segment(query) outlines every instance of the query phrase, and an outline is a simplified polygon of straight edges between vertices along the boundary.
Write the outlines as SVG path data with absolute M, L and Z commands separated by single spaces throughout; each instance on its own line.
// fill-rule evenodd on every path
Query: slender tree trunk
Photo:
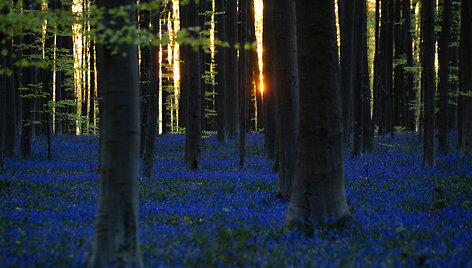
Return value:
M 6 153 L 5 151 L 6 129 L 6 105 L 7 79 L 7 75 L 8 74 L 4 73 L 0 75 L 0 174 L 4 174 L 4 158 Z M 0 55 L 0 66 L 6 66 L 6 55 Z M 8 44 L 0 44 L 0 48 L 2 51 L 6 49 L 5 46 Z M 0 34 L 0 39 L 5 41 L 6 37 L 5 34 Z
M 153 170 L 154 156 L 154 146 L 157 129 L 158 112 L 158 101 L 159 79 L 158 59 L 159 55 L 159 46 L 150 46 L 150 100 L 149 113 L 147 117 L 148 119 L 148 126 L 145 141 L 143 160 L 143 170 L 144 176 L 148 177 L 152 177 Z M 151 30 L 154 35 L 158 36 L 159 24 L 159 11 L 153 11 L 157 14 L 151 14 Z
M 458 106 L 459 96 L 458 98 L 459 90 L 459 42 L 460 28 L 459 24 L 460 20 L 460 0 L 452 0 L 452 4 L 451 11 L 452 15 L 451 26 L 451 36 L 449 48 L 450 48 L 450 73 L 449 82 L 450 80 L 449 93 L 450 98 L 449 101 L 449 131 L 453 131 L 458 129 Z
M 348 220 L 352 218 L 347 205 L 344 186 L 344 154 L 342 120 L 342 110 L 341 93 L 338 82 L 339 77 L 334 6 L 334 1 L 328 0 L 319 1 L 297 0 L 296 5 L 297 34 L 300 89 L 300 116 L 299 143 L 295 175 L 292 194 L 287 214 L 287 222 L 289 226 L 307 221 L 322 224 L 329 220 Z
M 405 117 L 404 110 L 405 97 L 404 80 L 404 69 L 405 64 L 403 63 L 405 54 L 404 50 L 403 41 L 402 28 L 404 16 L 402 16 L 401 0 L 395 0 L 394 5 L 394 24 L 393 28 L 394 32 L 394 63 L 393 98 L 393 122 L 394 126 L 405 126 Z
M 431 0 L 423 0 L 424 23 L 423 56 L 424 58 L 423 65 L 424 93 L 424 147 L 423 166 L 435 166 L 435 149 L 434 134 L 435 126 L 434 128 L 435 120 L 435 75 L 434 66 L 435 44 L 435 36 L 434 32 L 435 18 L 435 1 Z
M 17 130 L 18 126 L 16 117 L 17 107 L 15 107 L 19 104 L 15 101 L 15 88 L 14 81 L 18 73 L 15 73 L 15 69 L 13 63 L 12 54 L 13 56 L 12 40 L 7 38 L 6 46 L 6 50 L 8 54 L 6 56 L 6 67 L 12 70 L 12 75 L 6 77 L 6 88 L 5 107 L 6 111 L 5 118 L 5 146 L 4 150 L 5 156 L 12 156 L 17 153 Z
M 218 46 L 215 56 L 216 70 L 215 78 L 216 84 L 216 89 L 217 97 L 216 95 L 217 118 L 217 141 L 222 142 L 227 142 L 225 119 L 226 121 L 226 78 L 225 74 L 226 48 L 222 46 Z M 222 41 L 226 41 L 226 17 L 224 13 L 225 9 L 225 0 L 216 0 L 215 4 L 215 8 L 216 14 L 215 13 L 216 26 L 215 39 Z
M 406 121 L 406 131 L 415 131 L 415 110 L 412 106 L 416 101 L 416 93 L 414 87 L 414 74 L 412 70 L 414 66 L 413 59 L 412 40 L 411 27 L 411 12 L 410 8 L 411 2 L 410 0 L 402 0 L 403 25 L 402 29 L 403 33 L 403 37 L 402 37 L 404 49 L 406 60 L 406 65 L 409 69 L 405 71 L 405 90 L 407 97 L 405 105 L 407 110 Z
M 439 154 L 449 154 L 449 122 L 448 124 L 449 116 L 449 72 L 449 58 L 450 31 L 452 15 L 451 10 L 451 1 L 447 0 L 442 0 L 442 12 L 441 31 L 439 37 L 439 77 L 439 101 L 438 124 L 438 136 Z
M 238 29 L 237 6 L 237 0 L 228 0 L 226 8 L 227 28 L 227 39 L 230 46 L 227 50 L 226 82 L 227 80 L 226 89 L 226 128 L 227 126 L 226 134 L 232 138 L 238 137 L 239 133 L 239 129 L 238 90 L 238 65 L 237 50 L 235 46 L 238 41 Z
M 381 79 L 380 72 L 381 74 L 380 68 L 381 64 L 380 39 L 380 0 L 376 0 L 375 17 L 375 52 L 374 57 L 373 94 L 374 97 L 373 102 L 373 125 L 372 130 L 373 132 L 376 124 L 379 128 L 378 133 L 383 135 L 383 125 L 381 122 L 382 115 L 381 112 Z
M 150 104 L 151 100 L 150 93 L 150 83 L 151 75 L 150 71 L 151 65 L 150 50 L 150 46 L 146 45 L 140 45 L 141 54 L 140 75 L 140 79 L 141 105 L 141 127 L 140 150 L 140 154 L 144 153 L 146 141 L 145 140 L 147 135 L 149 124 L 148 126 L 149 119 L 148 121 L 149 110 L 151 109 Z M 149 11 L 140 11 L 139 24 L 141 29 L 149 29 L 150 17 Z M 142 3 L 150 2 L 146 0 L 141 0 Z
M 382 58 L 381 71 L 381 105 L 381 109 L 383 112 L 383 124 L 385 128 L 384 131 L 391 134 L 393 136 L 394 132 L 393 115 L 393 92 L 392 88 L 393 60 L 393 20 L 394 4 L 393 0 L 383 0 L 382 3 L 381 29 L 380 37 Z
M 270 0 L 264 0 L 264 6 L 263 23 L 264 27 L 263 36 L 263 60 L 264 86 L 262 103 L 263 107 L 264 120 L 264 140 L 265 154 L 268 159 L 275 160 L 276 156 L 277 125 L 276 88 L 276 82 L 274 66 L 274 61 L 276 57 L 274 50 L 275 41 L 273 29 L 273 5 L 274 1 Z
M 102 88 L 103 98 L 102 125 L 102 160 L 97 212 L 94 248 L 91 260 L 91 267 L 109 267 L 114 266 L 139 267 L 143 266 L 140 252 L 138 234 L 138 190 L 137 181 L 139 173 L 139 87 L 137 49 L 136 45 L 114 44 L 120 53 L 112 54 L 112 50 L 106 48 L 107 44 L 97 44 L 97 57 L 103 66 L 99 71 L 99 78 Z M 114 26 L 109 23 L 111 14 L 106 14 L 102 22 L 106 29 L 118 30 L 127 25 L 137 23 L 134 13 L 129 15 L 129 21 L 115 20 Z M 133 1 L 98 0 L 97 5 L 108 10 L 124 5 L 133 5 Z M 123 52 L 127 56 L 122 56 Z
M 363 129 L 362 121 L 363 115 L 363 111 L 362 107 L 364 75 L 363 52 L 364 33 L 363 30 L 367 18 L 363 14 L 364 4 L 365 0 L 355 0 L 355 19 L 353 40 L 357 40 L 353 46 L 353 63 L 352 98 L 353 108 L 352 106 L 353 116 L 353 120 L 354 130 L 352 156 L 358 156 L 362 153 Z
M 201 168 L 201 89 L 200 76 L 201 78 L 200 65 L 200 58 L 199 51 L 192 48 L 187 44 L 185 61 L 186 69 L 186 78 L 187 106 L 186 143 L 187 153 L 185 157 L 187 167 L 191 170 L 195 170 Z M 199 24 L 199 20 L 198 16 L 199 12 L 199 6 L 192 1 L 189 4 L 183 7 L 186 18 L 186 23 L 181 26 L 186 27 L 197 27 Z M 192 37 L 196 37 L 195 32 Z
M 350 141 L 349 137 L 350 133 L 350 125 L 352 96 L 352 92 L 354 77 L 354 41 L 355 9 L 356 5 L 354 0 L 340 0 L 342 3 L 341 22 L 341 69 L 341 84 L 343 108 L 343 119 L 344 141 L 346 145 L 350 145 Z
M 460 41 L 461 51 L 460 49 L 461 57 L 461 87 L 464 95 L 462 97 L 462 133 L 461 154 L 468 155 L 472 154 L 472 75 L 472 52 L 470 48 L 472 47 L 472 0 L 461 0 L 461 37 Z

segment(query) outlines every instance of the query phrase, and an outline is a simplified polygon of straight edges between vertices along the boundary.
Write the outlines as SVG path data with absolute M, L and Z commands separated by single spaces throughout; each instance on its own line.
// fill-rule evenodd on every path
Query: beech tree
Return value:
M 323 223 L 329 220 L 348 220 L 352 219 L 346 200 L 344 184 L 344 148 L 343 141 L 341 92 L 339 87 L 338 56 L 336 37 L 335 15 L 334 0 L 313 1 L 309 0 L 296 0 L 297 41 L 300 91 L 300 111 L 299 142 L 295 175 L 292 193 L 287 214 L 288 226 L 308 221 L 315 223 Z
M 239 133 L 239 129 L 238 90 L 238 63 L 237 50 L 235 46 L 238 41 L 238 28 L 237 5 L 237 0 L 228 0 L 226 4 L 227 40 L 230 46 L 227 50 L 226 63 L 227 63 L 226 70 L 226 127 L 227 127 L 226 134 L 232 138 L 238 137 Z
M 112 44 L 106 43 L 107 37 L 103 36 L 97 44 L 97 57 L 103 68 L 99 69 L 99 78 L 103 99 L 101 125 L 102 145 L 99 190 L 94 247 L 91 262 L 91 267 L 110 267 L 114 266 L 143 267 L 139 246 L 138 235 L 138 192 L 137 181 L 139 174 L 139 98 L 137 46 L 130 44 Z M 129 0 L 97 0 L 97 6 L 104 9 L 105 14 L 101 21 L 104 28 L 103 33 L 107 34 L 107 29 L 118 31 L 127 25 L 136 25 L 136 16 L 130 9 L 127 17 L 117 17 L 112 13 L 127 5 L 131 5 L 136 2 Z
M 215 86 L 217 95 L 216 98 L 217 122 L 217 140 L 220 142 L 226 142 L 227 138 L 226 133 L 226 127 L 225 123 L 226 115 L 226 77 L 225 72 L 226 48 L 222 46 L 219 46 L 215 55 L 216 72 L 215 77 L 216 86 Z M 226 22 L 225 24 L 226 17 L 224 13 L 225 9 L 225 0 L 215 0 L 215 18 L 216 24 L 215 39 L 222 41 L 226 41 Z
M 297 51 L 295 9 L 295 0 L 281 0 L 273 2 L 274 36 L 277 41 L 274 46 L 275 52 L 278 56 L 273 60 L 274 64 L 275 74 L 278 80 L 276 87 L 277 94 L 278 112 L 277 126 L 278 138 L 279 173 L 277 191 L 277 196 L 285 198 L 290 198 L 295 169 L 298 129 L 299 93 Z
M 461 33 L 460 38 L 461 42 L 460 46 L 461 60 L 460 68 L 461 76 L 461 86 L 463 95 L 462 98 L 462 134 L 461 153 L 465 155 L 472 154 L 472 75 L 472 52 L 470 48 L 472 47 L 472 0 L 461 0 Z
M 241 48 L 239 50 L 239 112 L 240 110 L 239 119 L 239 167 L 241 168 L 245 165 L 246 149 L 246 123 L 247 105 L 246 101 L 248 88 L 248 54 L 245 45 L 247 43 L 248 35 L 247 31 L 248 29 L 248 20 L 247 16 L 248 8 L 248 0 L 240 0 L 239 3 L 240 20 L 239 31 L 239 43 L 241 44 Z
M 434 66 L 435 44 L 435 36 L 434 32 L 435 18 L 435 1 L 431 0 L 423 0 L 422 3 L 424 19 L 423 38 L 423 73 L 422 77 L 424 86 L 424 144 L 423 151 L 424 149 L 423 164 L 425 166 L 435 166 L 435 143 L 434 139 L 435 121 L 435 73 Z

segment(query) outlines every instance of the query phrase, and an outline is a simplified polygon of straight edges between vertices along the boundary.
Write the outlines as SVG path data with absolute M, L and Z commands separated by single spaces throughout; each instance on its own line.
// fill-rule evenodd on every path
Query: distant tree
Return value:
M 424 85 L 424 147 L 423 166 L 435 166 L 435 144 L 434 140 L 435 108 L 435 72 L 434 67 L 435 45 L 435 36 L 434 32 L 435 18 L 435 1 L 431 0 L 423 0 L 422 3 L 424 19 L 423 38 L 423 73 L 422 77 Z
M 97 58 L 103 68 L 99 68 L 99 78 L 103 100 L 101 124 L 102 145 L 99 189 L 94 247 L 91 262 L 91 267 L 143 267 L 140 251 L 138 237 L 138 189 L 137 182 L 139 175 L 139 98 L 137 46 L 130 44 L 116 44 L 104 43 L 105 37 L 97 43 Z M 97 6 L 104 9 L 105 13 L 101 21 L 105 34 L 107 30 L 118 31 L 123 27 L 136 24 L 136 17 L 130 10 L 127 17 L 116 18 L 110 13 L 123 6 L 135 4 L 135 2 L 130 0 L 117 1 L 113 0 L 97 0 Z M 116 47 L 118 53 L 114 53 Z
M 216 85 L 216 89 L 217 97 L 216 95 L 217 123 L 217 140 L 220 142 L 226 142 L 227 138 L 226 133 L 226 126 L 225 122 L 226 118 L 226 80 L 225 71 L 226 52 L 226 48 L 220 45 L 217 49 L 215 56 L 216 70 L 215 79 Z M 225 9 L 225 0 L 215 0 L 215 18 L 216 24 L 215 39 L 222 41 L 226 41 L 226 17 L 224 13 Z
M 406 62 L 406 67 L 409 67 L 405 71 L 404 89 L 407 95 L 406 101 L 405 105 L 407 110 L 406 117 L 406 131 L 415 131 L 415 110 L 411 106 L 416 100 L 416 93 L 414 87 L 414 74 L 412 70 L 414 66 L 413 60 L 413 56 L 411 26 L 411 10 L 410 8 L 411 4 L 411 0 L 402 0 L 402 14 L 403 22 L 402 33 L 403 31 L 402 39 L 404 48 L 403 49 L 405 54 Z
M 441 30 L 438 41 L 438 47 L 439 51 L 438 55 L 439 61 L 439 101 L 438 124 L 438 134 L 439 154 L 448 154 L 449 150 L 449 84 L 449 64 L 450 56 L 449 58 L 450 47 L 449 49 L 450 41 L 450 32 L 452 16 L 451 1 L 447 0 L 443 0 L 442 3 Z
M 363 129 L 363 101 L 364 72 L 368 72 L 368 70 L 364 70 L 364 63 L 363 63 L 366 46 L 364 46 L 364 42 L 366 42 L 366 35 L 364 32 L 364 25 L 367 21 L 364 11 L 365 0 L 355 0 L 354 29 L 354 33 L 353 40 L 357 40 L 352 46 L 354 50 L 353 57 L 353 69 L 352 92 L 351 101 L 353 105 L 352 109 L 353 113 L 353 141 L 352 156 L 358 156 L 362 153 Z
M 237 5 L 237 0 L 228 0 L 226 4 L 227 40 L 230 46 L 227 50 L 226 60 L 227 64 L 226 69 L 226 128 L 227 126 L 226 134 L 232 138 L 238 137 L 239 133 L 239 129 L 238 88 L 238 61 L 236 45 L 238 41 L 238 28 Z
M 240 168 L 244 167 L 246 154 L 246 121 L 247 109 L 248 81 L 248 52 L 245 47 L 248 39 L 248 4 L 249 0 L 240 0 L 239 3 L 240 20 L 239 31 L 239 43 L 241 44 L 241 48 L 239 50 L 239 83 L 238 81 L 239 89 L 239 131 L 239 166 Z
M 5 60 L 4 67 L 10 70 L 10 75 L 5 75 L 5 120 L 4 133 L 5 137 L 4 144 L 4 156 L 11 156 L 17 153 L 17 135 L 18 123 L 16 118 L 17 114 L 17 107 L 20 104 L 16 102 L 15 94 L 16 95 L 14 81 L 18 74 L 14 72 L 15 70 L 13 62 L 13 45 L 11 37 L 0 38 L 5 41 L 4 47 L 2 50 L 7 52 L 5 56 Z
M 154 158 L 154 149 L 155 137 L 157 133 L 158 107 L 159 74 L 158 64 L 159 48 L 158 46 L 150 46 L 150 71 L 149 106 L 147 120 L 147 126 L 148 124 L 145 140 L 143 159 L 143 172 L 146 177 L 152 177 Z M 150 15 L 151 31 L 156 37 L 158 35 L 159 27 L 159 11 L 152 11 Z
M 468 155 L 472 154 L 472 75 L 472 52 L 470 48 L 472 47 L 472 0 L 461 0 L 461 27 L 460 44 L 461 62 L 460 66 L 461 78 L 461 86 L 463 95 L 462 98 L 462 133 L 461 154 Z
M 344 154 L 342 120 L 342 110 L 341 93 L 338 82 L 339 78 L 335 20 L 334 1 L 330 0 L 315 1 L 307 0 L 296 0 L 296 8 L 298 63 L 300 90 L 300 113 L 299 140 L 296 169 L 292 193 L 287 214 L 287 222 L 289 226 L 307 221 L 315 223 L 323 223 L 327 220 L 348 220 L 352 219 L 346 200 L 344 185 Z
M 200 54 L 198 49 L 194 49 L 189 45 L 187 45 L 184 65 L 186 77 L 186 82 L 185 83 L 187 95 L 187 108 L 186 139 L 186 152 L 185 159 L 188 169 L 193 170 L 201 168 L 201 85 L 200 81 L 201 77 L 200 67 Z M 185 17 L 185 23 L 181 25 L 187 28 L 194 27 L 198 27 L 199 23 L 199 6 L 194 1 L 190 1 L 190 3 L 184 6 L 182 12 Z M 197 33 L 193 32 L 192 35 L 195 39 L 197 37 Z
M 382 117 L 381 99 L 381 78 L 380 74 L 381 60 L 380 35 L 380 0 L 376 0 L 375 11 L 375 28 L 374 32 L 375 36 L 374 35 L 375 50 L 374 54 L 373 75 L 373 126 L 377 125 L 379 127 L 378 131 L 379 135 L 383 133 L 383 129 L 381 121 Z M 371 129 L 374 130 L 374 127 Z
M 346 145 L 350 145 L 349 136 L 351 128 L 352 95 L 352 91 L 354 76 L 354 36 L 355 14 L 356 1 L 350 0 L 342 0 L 337 2 L 339 3 L 341 44 L 340 55 L 341 90 L 342 94 L 343 110 L 343 119 L 344 141 Z
M 298 126 L 299 98 L 298 66 L 297 57 L 297 44 L 295 10 L 295 1 L 291 0 L 273 1 L 274 36 L 277 41 L 274 46 L 277 57 L 274 61 L 275 76 L 279 79 L 276 88 L 277 92 L 278 114 L 277 126 L 278 140 L 279 172 L 277 191 L 277 196 L 285 198 L 290 198 L 295 170 L 297 146 Z
M 394 57 L 393 80 L 393 90 L 392 94 L 393 102 L 393 116 L 394 126 L 405 126 L 406 101 L 405 82 L 405 60 L 404 43 L 402 39 L 403 37 L 402 31 L 404 19 L 404 14 L 402 14 L 401 1 L 403 0 L 394 0 L 394 24 L 393 28 L 394 36 Z
M 2 70 L 4 74 L 0 74 L 0 174 L 3 174 L 4 170 L 5 143 L 6 131 L 6 106 L 7 76 L 5 70 Z M 0 64 L 1 68 L 5 69 L 6 61 L 6 55 L 0 55 Z M 5 41 L 5 34 L 0 33 L 0 39 Z M 0 44 L 0 49 L 4 50 L 6 44 Z
M 275 160 L 276 156 L 277 136 L 276 129 L 277 131 L 277 125 L 276 84 L 275 71 L 273 61 L 277 56 L 274 49 L 275 42 L 273 28 L 273 5 L 274 1 L 270 0 L 264 0 L 263 3 L 264 7 L 263 22 L 264 27 L 263 34 L 263 62 L 264 86 L 262 102 L 263 108 L 263 114 L 264 140 L 265 156 L 269 159 Z

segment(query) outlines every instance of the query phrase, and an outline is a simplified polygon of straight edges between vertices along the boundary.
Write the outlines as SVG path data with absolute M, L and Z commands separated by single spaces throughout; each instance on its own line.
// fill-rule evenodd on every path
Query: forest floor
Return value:
M 345 173 L 348 204 L 357 223 L 350 228 L 338 229 L 318 226 L 311 235 L 284 229 L 287 204 L 274 197 L 278 175 L 272 171 L 273 163 L 263 157 L 263 135 L 250 133 L 247 139 L 248 149 L 247 166 L 242 170 L 238 170 L 237 140 L 222 144 L 215 142 L 215 136 L 206 137 L 203 148 L 203 168 L 197 172 L 187 171 L 183 165 L 184 135 L 164 135 L 157 138 L 154 178 L 139 178 L 140 197 L 139 216 L 141 250 L 146 267 L 167 266 L 227 266 L 364 267 L 368 266 L 383 267 L 413 266 L 472 267 L 472 157 L 463 157 L 455 149 L 449 156 L 437 155 L 437 167 L 422 169 L 422 145 L 414 134 L 399 134 L 394 138 L 375 137 L 375 151 L 353 159 L 346 149 Z M 37 138 L 33 145 L 34 156 L 27 160 L 16 157 L 6 160 L 6 174 L 0 176 L 0 267 L 83 267 L 87 265 L 92 250 L 99 175 L 95 172 L 97 155 L 97 137 L 54 136 L 52 160 L 46 160 L 46 141 L 44 137 Z

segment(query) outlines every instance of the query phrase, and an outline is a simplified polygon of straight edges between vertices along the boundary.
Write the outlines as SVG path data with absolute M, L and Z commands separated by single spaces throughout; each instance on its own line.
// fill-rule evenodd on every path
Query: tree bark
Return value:
M 413 109 L 412 104 L 416 102 L 416 93 L 414 87 L 414 74 L 412 70 L 414 66 L 413 59 L 412 38 L 411 29 L 411 8 L 410 10 L 411 0 L 402 0 L 403 25 L 402 29 L 403 33 L 403 38 L 402 36 L 403 43 L 406 60 L 406 66 L 410 69 L 405 71 L 405 91 L 407 95 L 406 103 L 405 103 L 407 111 L 406 116 L 406 131 L 415 131 L 415 109 Z
M 112 54 L 113 49 L 109 49 L 106 44 L 101 43 L 97 45 L 97 56 L 103 65 L 98 77 L 101 81 L 103 97 L 102 126 L 102 147 L 103 160 L 100 170 L 100 180 L 94 248 L 91 260 L 91 267 L 109 267 L 114 266 L 139 267 L 143 266 L 140 252 L 138 234 L 138 190 L 137 181 L 139 173 L 139 87 L 137 49 L 136 45 L 118 44 L 108 44 L 118 48 L 119 54 Z M 127 24 L 124 20 L 116 20 L 114 25 L 110 25 L 111 14 L 106 14 L 102 22 L 106 29 L 118 30 L 127 25 L 136 23 L 135 15 L 130 12 Z M 131 5 L 135 2 L 128 0 L 117 1 L 109 0 L 98 0 L 97 5 L 108 10 L 124 5 Z
M 355 0 L 355 12 L 354 35 L 353 40 L 357 40 L 353 46 L 354 51 L 353 54 L 353 70 L 352 97 L 351 97 L 353 105 L 352 109 L 353 113 L 353 146 L 351 156 L 359 156 L 362 151 L 363 131 L 362 118 L 363 120 L 362 98 L 363 100 L 364 67 L 363 61 L 364 55 L 364 46 L 363 44 L 365 39 L 363 29 L 366 22 L 366 18 L 363 13 L 364 5 L 365 0 Z
M 282 1 L 274 1 L 273 7 L 274 15 L 274 34 L 277 41 L 274 46 L 275 52 L 278 56 L 275 60 L 275 74 L 279 82 L 276 87 L 277 92 L 278 114 L 277 129 L 278 135 L 278 145 L 279 171 L 277 191 L 276 195 L 280 197 L 289 199 L 292 191 L 292 186 L 295 170 L 297 146 L 298 126 L 299 98 L 298 64 L 297 57 L 297 41 L 296 30 L 295 1 L 291 0 L 284 0 Z
M 186 154 L 185 158 L 187 167 L 190 170 L 195 170 L 201 168 L 201 88 L 200 77 L 201 79 L 200 64 L 200 54 L 198 50 L 194 50 L 190 45 L 186 45 L 186 55 L 184 64 L 186 69 L 186 78 L 187 106 L 186 140 Z M 198 16 L 199 12 L 199 6 L 192 1 L 190 3 L 183 7 L 186 18 L 186 23 L 181 26 L 186 27 L 197 27 L 199 24 L 199 20 Z M 193 33 L 193 37 L 197 38 L 196 33 Z
M 464 155 L 468 155 L 472 154 L 472 75 L 472 55 L 471 51 L 472 43 L 472 0 L 461 0 L 461 35 L 460 42 L 461 63 L 460 67 L 461 77 L 461 86 L 463 95 L 462 98 L 462 129 L 461 152 Z
M 424 147 L 423 166 L 435 166 L 435 144 L 434 140 L 435 120 L 435 73 L 434 66 L 435 44 L 435 36 L 434 32 L 435 18 L 435 1 L 431 0 L 424 0 L 422 1 L 424 16 L 423 41 L 423 73 L 422 77 L 424 82 Z
M 322 224 L 327 221 L 352 218 L 347 205 L 344 186 L 344 165 L 341 93 L 338 82 L 339 77 L 334 6 L 334 1 L 326 0 L 322 1 L 296 0 L 296 10 L 300 95 L 300 114 L 299 145 L 293 189 L 287 214 L 288 226 L 308 221 L 317 224 Z
M 215 56 L 216 70 L 215 78 L 216 86 L 216 92 L 217 94 L 216 98 L 217 116 L 217 141 L 222 142 L 227 142 L 226 127 L 225 121 L 226 119 L 226 81 L 225 70 L 226 52 L 226 48 L 222 46 L 218 46 Z M 215 39 L 222 41 L 226 41 L 226 17 L 224 13 L 225 9 L 225 0 L 216 0 L 215 5 L 215 9 L 216 13 L 215 16 L 216 24 Z
M 239 113 L 240 111 L 239 118 L 239 168 L 243 168 L 245 164 L 246 150 L 246 113 L 247 115 L 246 106 L 246 101 L 248 88 L 247 85 L 248 76 L 247 67 L 248 60 L 247 51 L 244 46 L 247 42 L 247 24 L 248 0 L 240 0 L 239 3 L 240 20 L 239 37 L 239 42 L 241 46 L 239 50 Z
M 239 129 L 238 88 L 238 63 L 237 50 L 235 46 L 238 41 L 238 28 L 237 5 L 237 0 L 228 0 L 226 8 L 227 28 L 227 39 L 230 47 L 227 50 L 227 55 L 226 78 L 227 82 L 226 87 L 226 128 L 227 126 L 226 134 L 232 138 L 238 137 L 239 133 Z
M 451 1 L 442 0 L 442 12 L 441 31 L 439 37 L 438 44 L 439 54 L 438 52 L 439 62 L 439 101 L 438 124 L 438 136 L 439 154 L 449 154 L 449 148 L 449 96 L 449 58 L 450 30 L 452 17 L 451 8 Z

